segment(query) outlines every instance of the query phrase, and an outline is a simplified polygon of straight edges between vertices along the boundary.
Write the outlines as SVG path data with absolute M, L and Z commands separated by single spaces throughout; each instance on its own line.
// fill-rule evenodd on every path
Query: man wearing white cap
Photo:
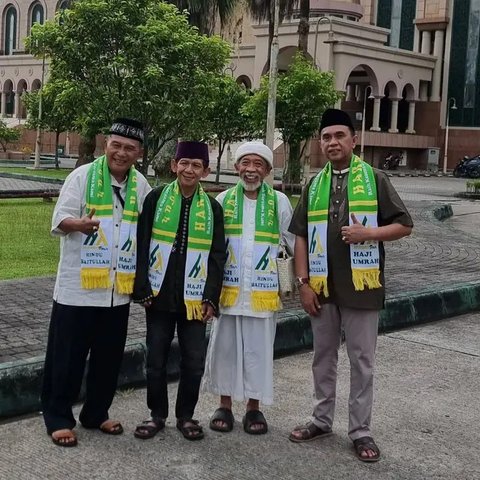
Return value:
M 292 250 L 294 239 L 287 229 L 293 212 L 288 198 L 283 193 L 274 191 L 264 180 L 273 167 L 273 152 L 261 142 L 246 142 L 238 148 L 235 155 L 235 168 L 241 178 L 236 186 L 218 195 L 217 201 L 223 206 L 227 247 L 227 253 L 220 304 L 220 315 L 213 325 L 207 355 L 207 363 L 202 385 L 203 390 L 220 396 L 220 405 L 210 421 L 210 428 L 217 431 L 226 432 L 233 430 L 232 400 L 247 401 L 243 425 L 245 432 L 252 434 L 265 434 L 268 429 L 266 420 L 259 408 L 260 402 L 267 405 L 273 403 L 273 348 L 276 326 L 276 313 L 281 307 L 276 266 L 279 244 L 286 245 Z

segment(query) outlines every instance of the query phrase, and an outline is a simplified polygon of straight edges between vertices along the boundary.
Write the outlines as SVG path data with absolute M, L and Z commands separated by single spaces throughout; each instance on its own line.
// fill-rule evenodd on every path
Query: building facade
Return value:
M 480 67 L 479 43 L 480 35 L 480 0 L 311 0 L 310 27 L 308 53 L 318 69 L 335 71 L 336 88 L 345 95 L 339 106 L 349 112 L 359 133 L 359 153 L 363 146 L 365 159 L 378 167 L 389 153 L 402 152 L 404 165 L 410 168 L 443 168 L 444 159 L 451 170 L 461 156 L 480 154 L 480 91 L 476 81 Z M 26 113 L 21 100 L 22 93 L 38 89 L 48 74 L 48 66 L 27 53 L 24 40 L 34 23 L 42 23 L 70 5 L 71 0 L 0 0 L 0 116 L 12 126 L 24 122 Z M 234 45 L 231 68 L 234 77 L 247 88 L 258 87 L 261 76 L 267 73 L 268 43 L 268 24 L 252 20 L 245 7 L 241 5 L 228 25 L 220 33 Z M 282 20 L 279 30 L 279 71 L 286 71 L 296 52 L 298 41 L 298 11 L 291 18 Z M 312 153 L 312 165 L 318 165 L 322 162 L 315 144 Z M 447 157 L 444 151 L 447 130 L 449 139 Z
M 443 169 L 445 161 L 447 169 L 452 169 L 461 156 L 480 154 L 480 92 L 476 82 L 480 59 L 479 50 L 480 24 L 480 0 L 311 0 L 310 27 L 308 52 L 318 69 L 335 71 L 337 90 L 344 93 L 344 99 L 339 106 L 349 112 L 359 134 L 358 153 L 363 147 L 365 159 L 378 167 L 389 153 L 402 152 L 404 167 L 423 169 Z M 267 72 L 268 24 L 252 21 L 247 11 L 240 9 L 232 23 L 221 33 L 234 44 L 235 52 L 231 59 L 234 77 L 248 88 L 258 87 L 261 76 Z M 298 15 L 295 11 L 292 18 L 283 20 L 279 28 L 279 71 L 286 70 L 297 50 L 298 38 Z M 318 149 L 313 149 L 312 163 L 321 164 Z M 447 129 L 449 138 L 447 157 L 444 151 Z

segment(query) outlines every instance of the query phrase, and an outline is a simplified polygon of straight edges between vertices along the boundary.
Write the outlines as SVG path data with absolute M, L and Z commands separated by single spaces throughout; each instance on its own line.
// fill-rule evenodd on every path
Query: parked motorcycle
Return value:
M 385 170 L 393 170 L 397 169 L 403 158 L 403 154 L 402 153 L 394 155 L 395 154 L 389 153 L 385 158 L 382 167 Z
M 472 157 L 464 156 L 455 167 L 452 174 L 456 177 L 476 178 L 480 178 L 480 155 Z

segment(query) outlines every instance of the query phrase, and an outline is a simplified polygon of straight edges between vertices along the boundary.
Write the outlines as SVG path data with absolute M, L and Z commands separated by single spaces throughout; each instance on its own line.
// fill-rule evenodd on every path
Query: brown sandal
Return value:
M 182 435 L 189 440 L 199 440 L 204 438 L 203 428 L 199 424 L 199 420 L 187 419 L 177 419 L 177 429 L 181 431 Z M 187 425 L 189 423 L 192 425 Z
M 68 429 L 63 429 L 52 432 L 51 437 L 52 440 L 55 445 L 63 447 L 74 447 L 78 445 L 78 442 L 76 437 L 72 430 Z M 58 434 L 58 436 L 54 438 L 54 434 L 60 432 L 65 432 L 62 434 Z
M 100 431 L 106 434 L 111 435 L 119 435 L 123 433 L 124 431 L 123 427 L 120 422 L 116 421 L 112 421 L 111 427 L 107 427 L 105 424 L 111 420 L 107 420 L 104 422 L 98 427 Z
M 374 441 L 372 437 L 366 436 L 360 438 L 353 441 L 354 450 L 358 459 L 364 462 L 377 462 L 380 458 L 380 451 L 378 447 Z M 374 451 L 374 457 L 369 457 L 367 456 L 365 457 L 361 454 L 369 450 Z
M 149 439 L 154 437 L 158 433 L 165 428 L 165 420 L 161 419 L 150 419 L 144 421 L 135 428 L 134 435 L 135 437 L 141 439 Z
M 331 430 L 327 431 L 323 430 L 316 425 L 312 422 L 308 422 L 307 424 L 295 427 L 291 434 L 289 436 L 289 440 L 293 442 L 299 443 L 308 442 L 319 438 L 323 438 L 333 434 Z M 293 434 L 295 433 L 300 433 L 300 437 Z

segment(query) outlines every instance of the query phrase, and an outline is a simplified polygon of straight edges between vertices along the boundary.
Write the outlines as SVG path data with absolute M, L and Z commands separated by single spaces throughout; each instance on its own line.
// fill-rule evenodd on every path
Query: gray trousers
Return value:
M 313 422 L 319 427 L 326 430 L 331 430 L 333 425 L 336 394 L 337 368 L 338 352 L 341 341 L 341 327 L 344 327 L 347 351 L 350 362 L 349 428 L 349 436 L 352 441 L 365 436 L 370 436 L 370 428 L 373 398 L 373 378 L 379 314 L 378 310 L 364 310 L 341 307 L 331 304 L 323 304 L 319 315 L 311 318 L 314 348 L 314 357 L 312 366 L 315 394 L 315 404 L 313 414 Z

